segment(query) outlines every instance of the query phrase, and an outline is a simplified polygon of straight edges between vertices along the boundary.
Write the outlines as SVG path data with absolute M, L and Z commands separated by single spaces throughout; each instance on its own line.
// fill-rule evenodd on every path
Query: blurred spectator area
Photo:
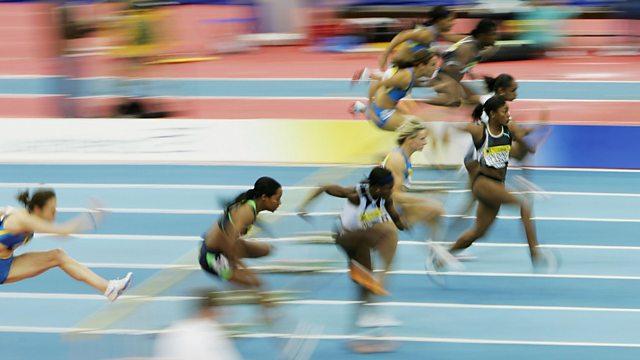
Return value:
M 0 64 L 2 76 L 16 83 L 13 95 L 0 98 L 0 108 L 18 111 L 4 111 L 5 116 L 55 117 L 68 115 L 60 106 L 62 98 L 74 98 L 75 115 L 81 117 L 110 116 L 118 97 L 148 97 L 162 90 L 145 86 L 133 87 L 122 81 L 118 82 L 112 79 L 161 75 L 162 66 L 138 66 L 151 61 L 198 58 L 232 48 L 237 51 L 237 35 L 256 33 L 258 25 L 256 9 L 253 1 L 191 1 L 183 3 L 163 1 L 163 6 L 147 8 L 133 7 L 130 2 L 120 1 L 36 1 L 0 2 Z M 86 86 L 86 82 L 73 80 L 79 78 L 104 78 L 98 85 Z M 49 78 L 22 80 L 22 76 L 42 75 Z
M 640 0 L 430 0 L 216 0 L 166 0 L 162 10 L 161 29 L 156 29 L 160 43 L 156 49 L 165 53 L 200 56 L 222 51 L 240 35 L 260 33 L 293 33 L 305 36 L 310 43 L 317 44 L 319 40 L 340 36 L 352 36 L 354 42 L 386 42 L 399 32 L 425 20 L 429 9 L 436 4 L 449 5 L 458 14 L 453 33 L 468 33 L 480 17 L 491 17 L 498 21 L 502 40 L 528 40 L 554 42 L 562 47 L 591 48 L 637 45 L 639 36 Z M 57 5 L 65 4 L 72 19 L 86 25 L 77 32 L 82 34 L 116 13 L 127 2 L 90 0 L 43 2 L 17 0 L 13 2 L 0 2 L 0 43 L 3 47 L 0 60 L 10 61 L 27 58 L 35 60 L 21 66 L 38 66 L 38 59 L 47 58 L 66 50 L 104 49 L 120 45 L 114 42 L 114 32 L 99 26 L 88 36 L 77 36 L 61 44 L 58 40 L 62 31 L 59 19 L 52 15 Z M 273 37 L 260 44 L 277 44 Z M 530 3 L 542 4 L 532 11 Z
M 59 1 L 53 2 L 18 1 L 14 2 L 0 2 L 0 44 L 3 50 L 0 54 L 0 61 L 27 59 L 34 60 L 29 64 L 34 67 L 38 59 L 50 58 L 64 52 L 85 50 L 77 56 L 89 56 L 97 51 L 107 51 L 123 44 L 118 32 L 125 20 L 123 14 L 129 3 L 124 1 Z M 164 1 L 168 6 L 156 7 L 156 12 L 162 14 L 155 17 L 152 31 L 158 36 L 159 52 L 194 55 L 203 55 L 211 52 L 212 44 L 224 35 L 252 33 L 256 31 L 257 19 L 253 1 L 196 1 L 184 2 Z M 92 32 L 71 30 L 74 26 L 62 24 L 64 18 L 75 23 L 97 30 Z M 60 15 L 60 7 L 65 7 L 64 16 Z
M 350 27 L 352 32 L 364 37 L 369 42 L 381 42 L 388 41 L 400 31 L 411 27 L 416 23 L 426 20 L 428 10 L 434 5 L 445 5 L 456 11 L 458 19 L 451 32 L 458 33 L 468 33 L 479 19 L 486 17 L 494 19 L 499 24 L 500 40 L 535 42 L 547 48 L 551 47 L 592 50 L 619 50 L 633 48 L 637 51 L 640 32 L 640 0 L 537 0 L 533 1 L 519 0 L 442 0 L 438 1 L 398 0 L 383 1 L 375 0 L 346 1 L 334 14 L 342 30 Z
M 502 39 L 516 44 L 528 41 L 527 36 L 538 41 L 548 41 L 556 48 L 614 49 L 638 48 L 640 0 L 570 1 L 536 0 L 539 9 L 529 12 L 530 1 L 508 0 L 445 1 L 282 0 L 156 0 L 163 5 L 152 7 L 151 14 L 131 11 L 131 1 L 97 0 L 0 1 L 0 64 L 5 81 L 13 82 L 11 95 L 0 98 L 0 108 L 9 110 L 4 116 L 56 117 L 66 113 L 60 107 L 60 99 L 66 97 L 73 99 L 72 112 L 81 117 L 106 116 L 114 105 L 115 97 L 145 98 L 167 91 L 142 84 L 136 88 L 116 79 L 162 77 L 162 66 L 132 66 L 160 58 L 204 58 L 218 52 L 243 50 L 242 41 L 258 33 L 294 34 L 306 37 L 307 42 L 322 50 L 339 51 L 349 50 L 378 51 L 397 33 L 425 20 L 429 9 L 436 4 L 448 5 L 459 14 L 452 32 L 468 34 L 480 17 L 491 17 L 498 21 Z M 259 43 L 273 45 L 286 43 L 282 39 L 300 39 L 295 37 L 267 36 Z M 72 80 L 93 77 L 103 79 L 90 83 Z M 124 23 L 130 24 L 130 31 L 122 31 Z M 28 79 L 37 74 L 41 79 Z M 139 39 L 145 46 L 136 46 Z

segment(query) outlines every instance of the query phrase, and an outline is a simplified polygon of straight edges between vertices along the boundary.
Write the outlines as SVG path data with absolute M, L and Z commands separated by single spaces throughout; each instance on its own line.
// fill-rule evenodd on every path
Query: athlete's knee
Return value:
M 443 206 L 439 205 L 434 205 L 431 210 L 433 220 L 436 220 L 440 218 L 445 215 L 445 210 Z
M 258 250 L 257 258 L 258 257 L 264 257 L 270 255 L 272 252 L 273 247 L 269 244 L 262 244 L 262 245 Z
M 57 248 L 59 249 L 54 249 L 47 252 L 49 261 L 52 266 L 58 266 L 63 264 L 69 260 L 70 258 L 67 254 L 63 249 Z
M 445 106 L 450 107 L 460 107 L 462 103 L 462 100 L 459 98 L 451 98 L 446 101 Z
M 521 200 L 520 207 L 521 217 L 524 218 L 530 218 L 532 213 L 531 207 L 528 201 L 527 200 L 523 200 L 522 202 Z

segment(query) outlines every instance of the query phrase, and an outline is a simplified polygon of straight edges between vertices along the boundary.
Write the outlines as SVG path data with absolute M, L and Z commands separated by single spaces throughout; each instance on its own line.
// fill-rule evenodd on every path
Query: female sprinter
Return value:
M 61 248 L 43 252 L 27 252 L 20 255 L 14 256 L 14 251 L 19 247 L 29 242 L 36 232 L 63 235 L 68 235 L 93 229 L 102 218 L 102 213 L 98 212 L 81 215 L 63 224 L 54 223 L 56 215 L 57 199 L 54 191 L 47 189 L 37 191 L 30 196 L 28 190 L 18 195 L 18 200 L 24 204 L 25 209 L 3 208 L 0 212 L 0 284 L 16 282 L 39 275 L 52 268 L 58 267 L 74 279 L 83 282 L 99 291 L 111 302 L 115 301 L 122 293 L 128 289 L 132 281 L 131 271 L 122 279 L 107 281 L 66 254 Z
M 433 42 L 440 37 L 453 43 L 459 41 L 462 37 L 458 35 L 449 34 L 455 18 L 455 14 L 451 12 L 444 6 L 436 6 L 429 12 L 429 21 L 423 25 L 419 25 L 412 29 L 403 31 L 396 35 L 389 44 L 379 59 L 379 68 L 383 71 L 387 70 L 388 62 L 389 58 L 395 49 L 401 46 L 392 58 L 392 68 L 397 63 L 405 63 L 411 61 L 415 53 L 421 50 L 430 49 Z M 363 68 L 355 73 L 352 80 L 355 82 L 368 79 L 375 80 L 381 80 L 385 74 L 376 72 L 372 73 L 367 68 Z
M 497 35 L 496 30 L 496 25 L 492 20 L 486 19 L 482 19 L 475 27 L 470 36 L 466 37 L 449 47 L 442 55 L 443 63 L 431 83 L 441 84 L 434 89 L 438 92 L 438 96 L 432 100 L 432 104 L 436 105 L 453 106 L 459 106 L 463 100 L 467 99 L 475 93 L 461 84 L 461 79 L 484 57 L 488 56 L 493 50 Z
M 416 119 L 410 119 L 397 129 L 398 135 L 398 146 L 387 155 L 381 165 L 393 173 L 394 181 L 393 198 L 395 203 L 401 211 L 402 218 L 408 226 L 418 222 L 422 222 L 431 227 L 432 231 L 436 232 L 438 221 L 444 213 L 443 207 L 437 202 L 409 195 L 405 191 L 411 188 L 411 182 L 412 168 L 411 157 L 415 152 L 422 151 L 427 142 L 428 131 L 424 123 Z
M 385 276 L 390 269 L 396 250 L 398 238 L 396 228 L 404 230 L 405 226 L 395 210 L 392 197 L 394 178 L 390 171 L 381 167 L 376 167 L 370 173 L 367 180 L 362 182 L 355 187 L 347 188 L 337 185 L 327 185 L 314 190 L 305 201 L 301 204 L 300 211 L 302 215 L 306 214 L 306 208 L 315 198 L 324 193 L 347 200 L 341 215 L 336 243 L 344 250 L 350 262 L 350 274 L 352 279 L 362 286 L 362 295 L 366 298 L 370 292 L 379 295 L 387 294 L 383 285 Z M 379 280 L 372 277 L 371 249 L 377 249 L 381 256 L 384 263 L 384 271 Z
M 280 184 L 275 180 L 269 177 L 261 177 L 255 183 L 253 188 L 239 195 L 225 210 L 219 221 L 212 226 L 203 237 L 199 258 L 199 264 L 203 270 L 223 280 L 255 288 L 261 288 L 261 283 L 256 274 L 246 266 L 242 260 L 244 258 L 257 258 L 267 256 L 271 249 L 269 244 L 249 241 L 242 238 L 249 230 L 256 220 L 258 213 L 264 210 L 274 212 L 280 205 L 283 192 Z
M 370 120 L 379 128 L 385 130 L 394 131 L 403 124 L 406 120 L 408 112 L 402 110 L 398 107 L 400 100 L 407 96 L 415 85 L 416 79 L 422 76 L 426 76 L 431 77 L 437 67 L 437 57 L 430 50 L 420 50 L 414 54 L 414 57 L 411 62 L 400 65 L 391 76 L 383 80 L 371 83 L 369 90 L 369 105 L 366 109 L 366 116 Z M 424 101 L 425 103 L 432 104 L 430 99 Z
M 495 219 L 502 204 L 507 204 L 519 206 L 533 264 L 550 266 L 553 260 L 550 255 L 542 255 L 539 251 L 535 229 L 531 217 L 531 209 L 526 200 L 510 193 L 505 187 L 504 183 L 506 176 L 512 142 L 517 141 L 527 147 L 526 143 L 522 141 L 522 131 L 510 122 L 509 108 L 504 98 L 495 96 L 486 101 L 484 106 L 478 106 L 473 113 L 475 122 L 467 125 L 463 130 L 470 133 L 479 155 L 479 167 L 471 185 L 473 196 L 479 201 L 475 225 L 461 235 L 448 251 L 454 253 L 467 248 L 476 240 L 484 235 Z M 489 120 L 487 124 L 478 121 L 483 111 L 487 113 Z M 533 148 L 528 148 L 527 152 L 535 152 Z M 428 261 L 435 260 L 430 257 Z

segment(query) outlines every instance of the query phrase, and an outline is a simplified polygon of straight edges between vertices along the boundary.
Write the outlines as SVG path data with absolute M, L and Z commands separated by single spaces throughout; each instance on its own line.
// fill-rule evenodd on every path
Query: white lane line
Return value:
M 115 234 L 74 234 L 70 236 L 78 241 L 85 240 L 105 240 L 112 241 L 116 240 L 127 241 L 172 241 L 195 242 L 203 241 L 200 236 L 155 235 Z M 251 240 L 278 243 L 302 243 L 309 242 L 310 244 L 328 242 L 332 240 L 332 235 L 323 233 L 318 235 L 303 235 L 284 237 L 269 238 L 265 237 L 257 238 L 251 238 Z M 595 245 L 573 244 L 544 244 L 539 246 L 544 248 L 567 249 L 608 250 L 631 250 L 635 251 L 640 250 L 640 246 L 612 245 Z M 473 244 L 474 247 L 529 247 L 524 243 L 502 243 L 478 242 Z M 425 241 L 407 240 L 401 240 L 398 244 L 402 246 L 421 246 L 425 245 Z M 37 234 L 36 238 L 47 238 L 66 239 L 58 235 L 48 234 Z M 447 242 L 439 242 L 442 244 L 451 244 Z
M 640 348 L 640 343 L 583 342 L 545 341 L 519 340 L 484 339 L 470 338 L 450 338 L 428 337 L 388 336 L 382 337 L 372 337 L 369 339 L 380 341 L 394 341 L 415 342 L 438 343 L 477 344 L 512 345 L 549 346 L 574 347 L 610 347 L 633 348 Z M 322 334 L 308 334 L 300 335 L 285 333 L 253 333 L 236 336 L 244 338 L 299 338 L 325 340 L 359 340 L 368 338 L 358 335 Z M 0 332 L 7 333 L 46 333 L 55 334 L 81 332 L 85 332 L 91 329 L 86 328 L 66 327 L 12 326 L 0 326 Z M 166 330 L 136 329 L 110 329 L 108 330 L 97 330 L 91 331 L 85 334 L 116 335 L 150 335 L 166 332 Z
M 438 276 L 461 277 L 478 277 L 533 278 L 575 279 L 600 280 L 640 280 L 640 276 L 622 275 L 600 275 L 578 274 L 554 274 L 532 273 L 502 273 L 494 272 L 450 271 L 448 272 L 438 272 Z M 200 267 L 194 258 L 194 263 L 187 265 L 140 263 L 126 263 L 84 262 L 83 265 L 93 268 L 134 269 L 160 270 L 167 269 L 176 269 L 192 271 L 199 271 Z M 425 275 L 434 273 L 423 270 L 392 270 L 388 274 L 397 275 Z M 347 273 L 348 269 L 337 268 L 328 270 L 319 270 L 314 273 Z M 260 265 L 250 268 L 260 269 Z
M 386 307 L 413 308 L 434 308 L 457 309 L 515 310 L 530 311 L 551 311 L 592 312 L 633 313 L 640 313 L 640 308 L 585 307 L 575 306 L 542 306 L 520 305 L 498 304 L 474 304 L 452 303 L 410 302 L 377 302 L 368 304 L 365 306 Z M 1 292 L 0 299 L 31 299 L 54 300 L 86 300 L 105 301 L 105 297 L 97 294 L 46 293 L 16 292 Z M 319 306 L 335 306 L 352 305 L 362 303 L 361 301 L 347 300 L 322 300 L 308 299 L 306 300 L 292 300 L 279 302 L 279 304 Z M 199 300 L 201 298 L 194 296 L 156 296 L 152 297 L 123 295 L 119 299 L 152 301 L 157 302 L 175 302 Z
M 170 214 L 193 215 L 219 215 L 223 213 L 223 210 L 185 209 L 144 208 L 143 208 L 102 208 L 100 209 L 111 213 L 132 214 Z M 532 220 L 543 221 L 567 221 L 590 222 L 605 222 L 628 223 L 640 223 L 640 219 L 616 218 L 582 217 L 556 217 L 540 216 L 538 217 L 533 217 Z M 61 207 L 56 210 L 61 213 L 67 213 L 90 212 L 95 211 L 87 208 Z M 271 214 L 263 214 L 267 217 L 296 217 L 300 214 L 296 212 L 278 212 Z M 334 211 L 327 211 L 325 212 L 316 212 L 308 213 L 308 216 L 316 217 L 321 216 L 339 216 L 342 212 Z M 451 218 L 456 218 L 475 219 L 475 216 L 467 216 L 456 214 L 445 214 L 444 217 Z M 520 216 L 499 215 L 496 219 L 511 220 L 519 220 Z

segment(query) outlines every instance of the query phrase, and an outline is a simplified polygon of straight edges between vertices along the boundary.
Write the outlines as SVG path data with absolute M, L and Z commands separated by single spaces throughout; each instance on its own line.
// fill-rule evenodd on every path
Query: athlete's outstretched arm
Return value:
M 403 31 L 396 35 L 389 44 L 381 56 L 379 60 L 379 66 L 381 70 L 386 70 L 386 68 L 390 54 L 392 53 L 394 49 L 404 42 L 412 40 L 424 44 L 430 44 L 434 40 L 431 31 L 426 29 L 422 30 L 416 30 L 412 29 Z
M 340 198 L 346 198 L 352 203 L 359 206 L 359 197 L 355 188 L 348 188 L 333 184 L 330 185 L 325 185 L 311 191 L 307 198 L 303 201 L 299 208 L 299 212 L 303 215 L 306 214 L 306 209 L 309 204 L 323 193 L 326 193 L 332 196 Z
M 46 233 L 62 235 L 69 235 L 75 233 L 83 232 L 94 229 L 102 216 L 102 212 L 83 214 L 78 216 L 64 223 L 60 224 L 55 223 L 44 220 L 34 215 L 24 212 L 15 213 L 15 222 L 10 222 L 5 225 L 5 230 L 20 232 Z

